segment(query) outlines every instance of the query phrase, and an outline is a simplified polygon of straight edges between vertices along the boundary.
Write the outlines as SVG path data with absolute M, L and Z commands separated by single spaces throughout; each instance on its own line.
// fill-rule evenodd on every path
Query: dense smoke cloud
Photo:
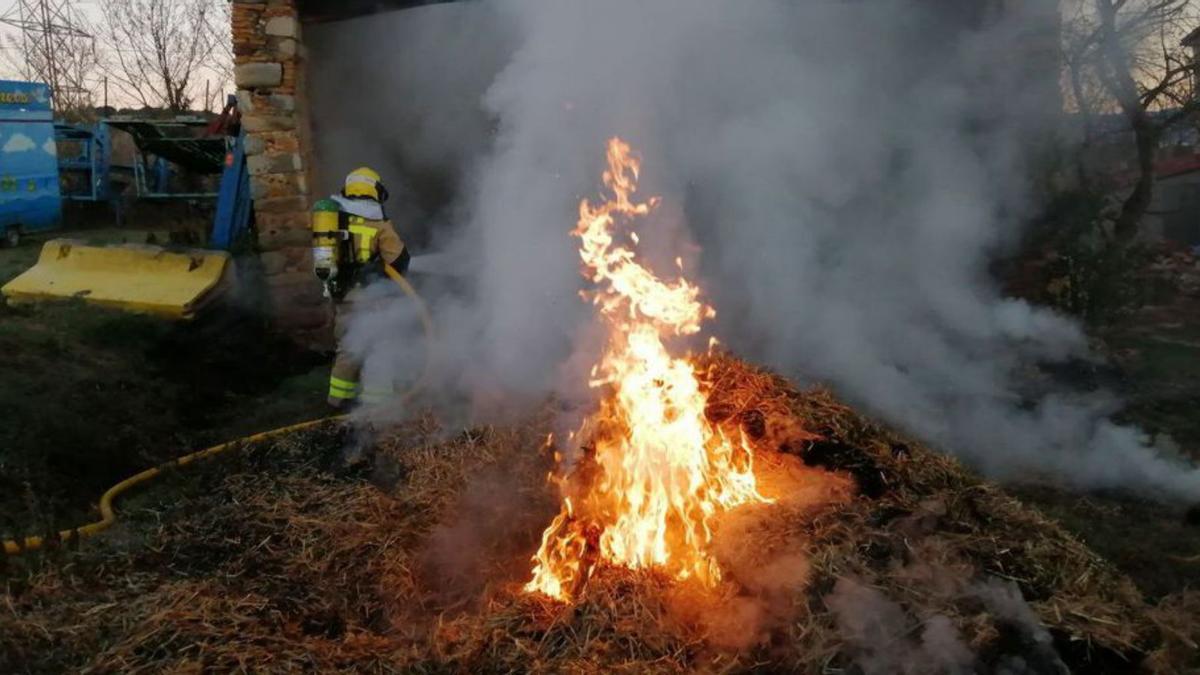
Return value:
M 310 26 L 304 40 L 312 52 L 311 121 L 319 161 L 314 167 L 319 191 L 333 191 L 348 172 L 364 164 L 381 172 L 392 195 L 388 208 L 389 216 L 404 226 L 405 234 L 424 247 L 431 228 L 448 225 L 462 174 L 489 150 L 494 120 L 481 104 L 482 95 L 511 57 L 515 35 L 508 15 L 488 3 L 451 5 L 371 16 L 343 22 Z
M 316 43 L 337 46 L 341 64 L 383 60 L 408 78 L 370 103 L 381 117 L 418 120 L 397 128 L 369 118 L 346 133 L 405 142 L 407 155 L 450 158 L 456 199 L 436 214 L 437 270 L 462 276 L 467 293 L 451 293 L 428 280 L 443 334 L 438 379 L 450 394 L 512 406 L 542 400 L 548 392 L 578 394 L 577 364 L 586 364 L 588 310 L 579 300 L 576 243 L 569 235 L 580 199 L 597 192 L 605 139 L 619 134 L 644 153 L 644 193 L 662 195 L 667 205 L 644 249 L 652 259 L 683 253 L 720 315 L 712 330 L 737 352 L 801 379 L 828 382 L 844 397 L 1000 478 L 1048 475 L 1085 487 L 1125 487 L 1189 498 L 1200 496 L 1200 475 L 1147 446 L 1140 432 L 1107 421 L 1116 404 L 1104 396 L 1025 392 L 1017 373 L 1040 361 L 1088 357 L 1082 330 L 1059 315 L 1002 297 L 986 271 L 989 261 L 1015 243 L 1021 224 L 1037 207 L 1032 163 L 1057 112 L 1052 1 L 1019 3 L 1026 8 L 964 28 L 964 3 L 826 2 L 683 0 L 526 0 L 404 12 L 375 20 L 378 26 L 406 24 L 421 39 L 383 49 L 337 28 Z M 339 88 L 369 86 L 340 72 L 316 74 L 319 98 Z M 360 336 L 385 330 L 376 316 L 359 327 Z M 411 162 L 395 165 L 415 183 Z M 340 135 L 338 146 L 366 147 Z M 390 342 L 410 349 L 415 336 Z

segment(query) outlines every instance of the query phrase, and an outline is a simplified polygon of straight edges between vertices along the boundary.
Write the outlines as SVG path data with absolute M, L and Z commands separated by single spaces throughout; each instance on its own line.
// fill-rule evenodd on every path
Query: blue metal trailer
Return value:
M 93 125 L 73 125 L 60 122 L 55 124 L 55 133 L 61 194 L 64 201 L 108 202 L 114 199 L 110 177 L 111 165 L 111 142 L 108 126 L 102 123 Z
M 46 84 L 0 80 L 0 242 L 15 246 L 22 234 L 51 230 L 61 226 L 62 210 L 50 88 Z

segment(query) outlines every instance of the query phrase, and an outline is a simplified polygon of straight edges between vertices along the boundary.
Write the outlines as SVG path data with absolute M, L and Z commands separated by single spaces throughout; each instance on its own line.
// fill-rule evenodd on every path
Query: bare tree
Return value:
M 1195 97 L 1192 60 L 1179 41 L 1195 21 L 1190 0 L 1073 0 L 1075 10 L 1064 26 L 1064 58 L 1070 102 L 1082 116 L 1085 133 L 1085 146 L 1094 141 L 1097 132 L 1094 122 L 1096 113 L 1119 111 L 1133 137 L 1136 156 L 1137 177 L 1116 218 L 1112 234 L 1118 242 L 1128 243 L 1136 236 L 1139 223 L 1153 200 L 1155 159 L 1161 139 L 1169 129 L 1192 118 L 1200 107 Z
M 1077 176 L 1081 184 L 1090 184 L 1088 161 L 1091 150 L 1098 140 L 1101 130 L 1096 116 L 1107 111 L 1109 98 L 1097 76 L 1094 66 L 1094 27 L 1087 17 L 1083 6 L 1075 6 L 1072 15 L 1064 18 L 1062 29 L 1062 61 L 1064 68 L 1064 96 L 1066 105 L 1079 115 L 1082 134 L 1078 150 L 1075 154 Z
M 214 23 L 220 20 L 222 0 L 100 0 L 104 36 L 108 43 L 105 53 L 105 69 L 121 93 L 147 107 L 162 107 L 175 112 L 187 110 L 197 97 L 197 84 L 203 88 L 202 70 L 221 61 Z

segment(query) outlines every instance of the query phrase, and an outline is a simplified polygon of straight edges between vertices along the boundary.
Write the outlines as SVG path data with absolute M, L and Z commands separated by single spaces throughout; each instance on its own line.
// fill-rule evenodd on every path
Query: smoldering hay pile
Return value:
M 333 427 L 242 452 L 131 503 L 121 529 L 76 551 L 56 551 L 43 558 L 3 561 L 5 586 L 0 607 L 0 670 L 7 672 L 193 672 L 197 671 L 530 672 L 826 671 L 856 667 L 862 672 L 1183 672 L 1196 667 L 1198 596 L 1179 594 L 1149 606 L 1129 581 L 1060 528 L 947 459 L 860 416 L 823 390 L 797 391 L 784 380 L 718 352 L 697 364 L 711 393 L 705 415 L 711 423 L 747 438 L 762 493 L 775 502 L 732 511 L 719 521 L 711 550 L 724 575 L 709 588 L 655 571 L 599 564 L 577 600 L 565 603 L 523 590 L 542 531 L 559 507 L 559 494 L 544 479 L 553 462 L 544 440 L 558 410 L 551 406 L 519 426 L 448 432 L 429 417 L 388 432 L 371 475 L 336 468 L 346 431 Z

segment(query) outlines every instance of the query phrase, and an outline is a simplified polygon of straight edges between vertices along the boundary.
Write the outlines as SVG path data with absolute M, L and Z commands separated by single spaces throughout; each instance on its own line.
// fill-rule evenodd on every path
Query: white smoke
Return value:
M 833 592 L 824 599 L 836 619 L 839 632 L 846 643 L 847 651 L 864 675 L 879 675 L 929 673 L 944 673 L 948 675 L 965 675 L 974 671 L 975 655 L 962 641 L 953 623 L 944 615 L 936 615 L 921 623 L 910 618 L 900 605 L 888 599 L 881 591 L 847 578 L 838 579 Z
M 597 192 L 605 139 L 619 134 L 644 153 L 644 192 L 661 195 L 675 209 L 666 241 L 689 238 L 701 246 L 697 275 L 720 314 L 713 331 L 739 353 L 800 379 L 828 381 L 843 396 L 1001 479 L 1047 475 L 1086 488 L 1122 487 L 1192 499 L 1200 497 L 1200 473 L 1150 448 L 1140 432 L 1108 421 L 1116 403 L 1102 395 L 1024 394 L 1016 373 L 1037 361 L 1087 356 L 1086 340 L 1074 322 L 1001 296 L 986 266 L 1013 243 L 1038 201 L 1030 189 L 1034 155 L 1058 111 L 1053 0 L 1021 3 L 1004 18 L 986 18 L 969 3 L 686 0 L 521 0 L 401 13 L 379 22 L 411 22 L 423 37 L 415 47 L 349 47 L 345 62 L 436 63 L 452 87 L 421 78 L 403 101 L 384 95 L 379 115 L 419 121 L 403 128 L 356 124 L 360 136 L 390 132 L 423 152 L 443 146 L 456 161 L 457 201 L 440 213 L 441 269 L 465 278 L 466 293 L 448 293 L 431 282 L 442 338 L 439 380 L 447 390 L 512 406 L 537 401 L 579 379 L 570 376 L 589 311 L 579 300 L 576 243 L 570 237 L 579 199 Z M 485 88 L 462 73 L 497 73 Z M 465 120 L 461 134 L 434 122 Z M 387 343 L 409 348 L 415 335 Z M 438 46 L 443 31 L 454 49 Z
M 945 615 L 935 614 L 919 620 L 878 589 L 849 578 L 840 578 L 824 601 L 834 616 L 839 633 L 846 643 L 846 653 L 865 675 L 942 673 L 956 675 L 985 671 L 1009 675 L 1022 675 L 1026 673 L 1069 673 L 1054 647 L 1053 639 L 1014 583 L 992 579 L 958 590 L 964 598 L 973 598 L 981 602 L 992 620 L 998 625 L 1014 631 L 1014 640 L 1003 648 L 1013 652 L 991 655 L 995 662 L 990 668 L 981 668 L 976 655 L 963 641 L 953 621 Z

